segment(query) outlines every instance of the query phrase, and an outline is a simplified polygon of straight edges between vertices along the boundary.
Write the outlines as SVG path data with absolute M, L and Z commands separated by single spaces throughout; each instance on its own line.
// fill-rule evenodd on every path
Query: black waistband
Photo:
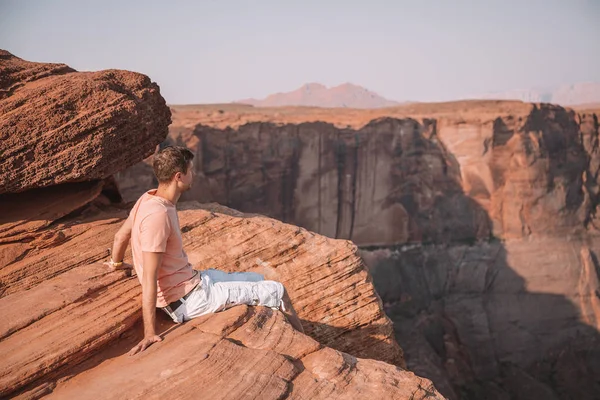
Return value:
M 190 291 L 181 298 L 170 303 L 167 307 L 170 307 L 171 310 L 174 311 L 179 307 L 181 306 L 182 302 L 182 300 L 186 300 L 194 290 L 200 283 L 197 284 L 197 285 L 193 287 Z

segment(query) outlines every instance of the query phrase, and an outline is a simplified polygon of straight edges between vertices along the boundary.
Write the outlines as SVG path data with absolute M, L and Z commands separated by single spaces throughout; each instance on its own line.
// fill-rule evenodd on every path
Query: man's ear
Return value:
M 182 177 L 182 173 L 180 172 L 176 172 L 176 174 L 174 176 L 175 181 L 181 181 Z

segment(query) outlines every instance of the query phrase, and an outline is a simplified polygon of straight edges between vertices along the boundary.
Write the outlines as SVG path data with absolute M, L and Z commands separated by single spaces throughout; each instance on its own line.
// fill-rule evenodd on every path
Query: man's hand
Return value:
M 138 353 L 142 352 L 154 343 L 161 342 L 162 338 L 158 335 L 154 335 L 149 337 L 144 337 L 144 339 L 137 345 L 130 350 L 128 354 L 130 356 L 132 356 Z

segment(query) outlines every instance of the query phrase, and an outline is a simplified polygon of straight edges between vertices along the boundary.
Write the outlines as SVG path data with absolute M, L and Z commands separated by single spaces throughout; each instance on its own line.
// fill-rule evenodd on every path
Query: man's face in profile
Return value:
M 182 185 L 182 193 L 191 189 L 193 185 L 194 172 L 193 171 L 194 169 L 193 162 L 190 161 L 188 166 L 187 173 L 183 176 L 181 181 Z

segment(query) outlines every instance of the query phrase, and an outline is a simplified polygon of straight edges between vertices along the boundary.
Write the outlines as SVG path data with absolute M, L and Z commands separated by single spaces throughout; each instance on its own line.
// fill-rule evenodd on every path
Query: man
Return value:
M 122 262 L 127 245 L 131 239 L 134 266 L 143 291 L 142 304 L 144 327 L 144 338 L 128 354 L 133 355 L 144 350 L 154 343 L 162 341 L 155 331 L 156 308 L 162 308 L 177 324 L 208 313 L 220 311 L 237 304 L 260 305 L 281 308 L 294 328 L 302 332 L 302 326 L 281 283 L 262 279 L 262 275 L 250 272 L 229 274 L 212 269 L 200 273 L 192 268 L 182 245 L 182 238 L 177 213 L 175 207 L 182 193 L 190 189 L 193 181 L 193 153 L 186 148 L 169 146 L 158 152 L 154 157 L 153 168 L 159 183 L 158 188 L 147 192 L 136 202 L 127 219 L 115 236 L 110 262 L 104 263 L 112 270 L 126 267 Z

